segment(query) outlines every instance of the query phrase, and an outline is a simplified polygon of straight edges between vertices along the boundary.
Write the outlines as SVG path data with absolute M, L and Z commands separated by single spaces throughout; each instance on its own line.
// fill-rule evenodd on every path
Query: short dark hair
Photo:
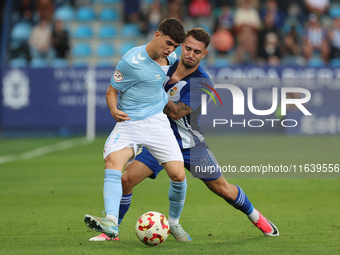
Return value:
M 169 37 L 177 43 L 181 44 L 182 43 L 185 41 L 185 33 L 184 28 L 181 22 L 178 20 L 174 18 L 165 18 L 159 25 L 157 31 L 158 31 Z
M 186 38 L 190 36 L 191 36 L 196 40 L 204 43 L 206 48 L 207 48 L 210 43 L 211 39 L 210 34 L 202 28 L 198 27 L 200 28 L 193 28 L 187 31 L 185 35 L 185 39 Z

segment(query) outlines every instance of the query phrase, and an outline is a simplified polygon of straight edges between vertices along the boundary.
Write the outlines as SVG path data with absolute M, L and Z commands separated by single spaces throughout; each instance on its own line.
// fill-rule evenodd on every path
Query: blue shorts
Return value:
M 188 149 L 182 149 L 181 151 L 183 156 L 185 168 L 195 177 L 203 180 L 210 181 L 218 179 L 222 174 L 219 166 L 213 154 L 209 148 L 204 142 L 200 144 Z M 159 173 L 163 168 L 145 147 L 141 147 L 135 159 L 143 163 L 148 167 L 154 172 L 149 178 L 155 179 Z

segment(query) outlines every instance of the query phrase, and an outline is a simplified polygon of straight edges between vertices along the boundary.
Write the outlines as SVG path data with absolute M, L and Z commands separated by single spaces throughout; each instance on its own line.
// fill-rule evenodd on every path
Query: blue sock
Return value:
M 235 208 L 241 211 L 247 215 L 251 214 L 253 211 L 253 206 L 244 192 L 239 186 L 235 185 L 238 189 L 238 193 L 237 197 L 234 202 L 233 200 L 232 202 L 225 199 L 227 202 Z
M 184 205 L 186 195 L 187 185 L 186 179 L 182 182 L 174 182 L 170 180 L 170 186 L 168 196 L 170 203 L 169 214 L 172 218 L 177 219 L 179 219 Z
M 120 203 L 119 212 L 118 225 L 120 225 L 124 217 L 130 206 L 132 197 L 132 193 L 128 194 L 126 194 L 122 196 Z
M 121 178 L 122 174 L 120 171 L 112 169 L 105 169 L 104 186 L 103 194 L 104 200 L 105 211 L 106 215 L 114 215 L 118 220 L 119 206 L 122 195 L 122 189 Z

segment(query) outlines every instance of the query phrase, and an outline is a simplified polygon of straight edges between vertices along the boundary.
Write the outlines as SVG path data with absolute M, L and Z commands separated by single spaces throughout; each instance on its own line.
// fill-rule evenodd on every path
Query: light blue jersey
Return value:
M 118 102 L 118 109 L 128 114 L 132 121 L 144 119 L 162 112 L 168 101 L 168 97 L 163 88 L 163 82 L 166 76 L 165 72 L 160 65 L 150 58 L 146 50 L 146 44 L 132 49 L 125 54 L 119 62 L 113 75 L 110 82 L 111 86 L 121 92 Z M 169 66 L 175 62 L 176 58 L 172 56 L 168 58 L 169 62 Z

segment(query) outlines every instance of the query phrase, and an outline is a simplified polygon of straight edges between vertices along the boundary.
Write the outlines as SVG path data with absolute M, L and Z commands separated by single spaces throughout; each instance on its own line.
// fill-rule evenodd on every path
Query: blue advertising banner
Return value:
M 76 127 L 85 129 L 86 123 L 87 87 L 87 83 L 86 76 L 89 69 L 81 68 L 65 68 L 59 69 L 45 68 L 43 69 L 9 69 L 3 70 L 2 85 L 1 126 L 3 130 L 22 127 L 27 128 L 69 128 Z M 113 127 L 115 123 L 106 105 L 105 94 L 109 84 L 113 71 L 112 69 L 101 69 L 96 71 L 96 119 L 98 127 Z
M 279 132 L 283 131 L 289 134 L 322 135 L 320 134 L 340 134 L 340 69 L 324 68 L 244 67 L 218 68 L 209 67 L 205 68 L 214 81 L 216 90 L 220 97 L 222 104 L 216 104 L 210 99 L 207 104 L 207 114 L 202 116 L 202 126 L 205 131 L 232 131 L 241 132 L 245 131 L 256 132 L 260 131 L 269 132 Z M 1 80 L 1 130 L 9 130 L 15 128 L 70 128 L 77 127 L 85 130 L 86 124 L 87 86 L 89 80 L 87 76 L 89 69 L 85 68 L 62 68 L 58 69 L 48 68 L 28 69 L 3 69 Z M 96 125 L 97 129 L 111 130 L 115 123 L 106 105 L 105 94 L 115 68 L 96 68 L 95 73 L 96 93 Z M 283 88 L 291 88 L 293 87 L 303 88 L 309 91 L 311 96 L 310 100 L 302 105 L 311 115 L 306 115 L 298 107 L 287 103 L 287 115 L 281 115 L 282 105 L 281 95 Z M 244 102 L 244 114 L 234 114 L 236 109 L 233 103 L 236 99 L 228 88 L 216 88 L 216 84 L 227 84 L 234 85 L 242 91 Z M 287 93 L 287 98 L 294 99 L 300 99 L 306 96 L 301 93 Z M 253 109 L 261 111 L 268 110 L 269 114 L 259 115 Z M 275 87 L 277 91 L 277 101 L 273 101 L 273 95 Z

